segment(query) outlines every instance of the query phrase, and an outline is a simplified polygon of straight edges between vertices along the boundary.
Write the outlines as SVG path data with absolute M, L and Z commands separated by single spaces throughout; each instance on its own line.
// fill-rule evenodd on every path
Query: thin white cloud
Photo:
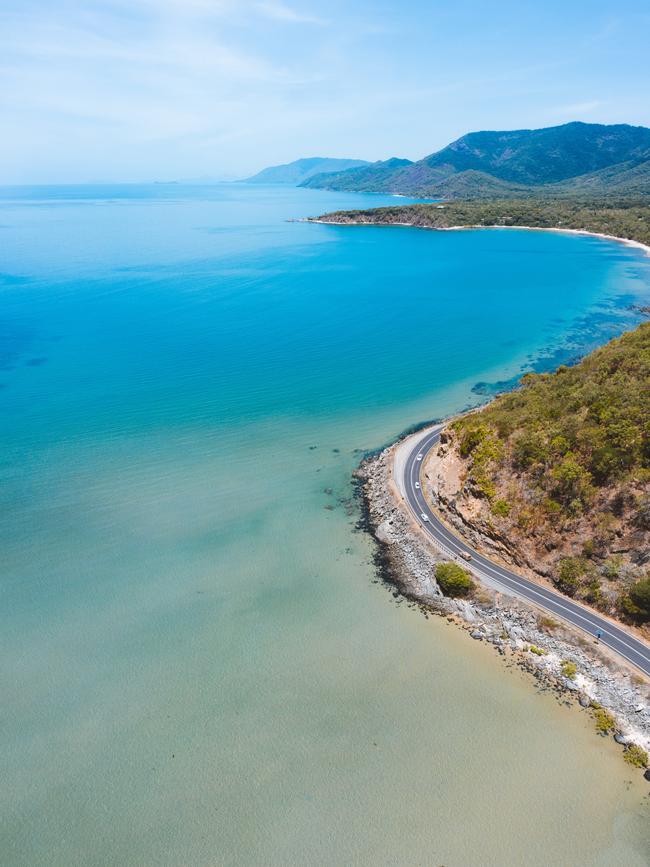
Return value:
M 242 158 L 242 149 L 259 147 L 259 139 L 275 135 L 280 116 L 286 129 L 300 129 L 308 92 L 311 99 L 324 74 L 322 65 L 305 62 L 301 43 L 288 51 L 276 52 L 264 37 L 274 21 L 298 22 L 301 17 L 285 6 L 272 4 L 262 11 L 258 3 L 236 0 L 96 0 L 81 8 L 71 0 L 60 0 L 56 9 L 43 0 L 24 0 L 0 7 L 0 107 L 5 133 L 0 141 L 0 164 L 6 177 L 20 181 L 31 176 L 58 177 L 86 171 L 90 177 L 105 173 L 145 174 L 160 166 L 159 173 L 186 172 L 199 158 L 202 172 Z
M 263 15 L 274 20 L 292 23 L 300 23 L 321 25 L 326 22 L 318 17 L 298 12 L 283 3 L 272 0 L 268 0 L 268 2 L 259 2 L 255 4 L 255 8 Z

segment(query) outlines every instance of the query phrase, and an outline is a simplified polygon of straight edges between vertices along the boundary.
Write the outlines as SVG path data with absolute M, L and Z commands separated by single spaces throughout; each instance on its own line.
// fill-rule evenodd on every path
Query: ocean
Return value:
M 475 405 L 499 383 L 577 356 L 638 322 L 650 294 L 650 260 L 634 249 L 596 238 L 507 230 L 440 232 L 396 228 L 328 226 L 289 221 L 331 210 L 395 203 L 390 197 L 227 184 L 0 188 L 0 475 L 2 778 L 0 793 L 0 860 L 6 865 L 500 865 L 646 865 L 650 854 L 648 785 L 622 762 L 619 747 L 596 736 L 589 716 L 542 693 L 487 647 L 439 619 L 426 619 L 376 581 L 371 540 L 361 531 L 351 475 L 364 453 L 388 443 L 407 427 Z

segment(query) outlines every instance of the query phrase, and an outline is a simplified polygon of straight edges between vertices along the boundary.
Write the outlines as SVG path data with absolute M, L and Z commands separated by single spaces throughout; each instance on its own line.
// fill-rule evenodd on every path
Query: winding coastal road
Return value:
M 428 534 L 439 549 L 471 571 L 482 581 L 493 588 L 529 601 L 582 630 L 593 638 L 600 630 L 602 643 L 650 677 L 650 648 L 643 642 L 610 620 L 561 594 L 531 581 L 494 562 L 472 548 L 442 523 L 429 506 L 423 494 L 420 477 L 427 455 L 439 442 L 442 426 L 436 426 L 415 441 L 404 463 L 402 483 L 404 497 L 420 526 Z M 466 561 L 462 554 L 469 555 L 471 559 Z

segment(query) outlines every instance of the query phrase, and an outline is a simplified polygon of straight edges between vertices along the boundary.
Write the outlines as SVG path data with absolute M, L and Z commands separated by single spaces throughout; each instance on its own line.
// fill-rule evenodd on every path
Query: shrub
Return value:
M 479 493 L 483 495 L 486 499 L 491 500 L 494 496 L 496 492 L 496 488 L 494 484 L 484 471 L 473 474 L 475 485 Z
M 546 498 L 543 503 L 543 508 L 547 515 L 552 518 L 559 516 L 562 512 L 562 506 L 555 500 L 551 498 Z
M 560 560 L 558 573 L 555 579 L 555 583 L 558 588 L 569 595 L 573 595 L 578 587 L 580 578 L 584 575 L 585 569 L 585 564 L 582 558 L 574 557 L 565 557 Z
M 595 543 L 593 539 L 587 539 L 583 544 L 582 553 L 584 557 L 589 558 L 593 557 L 595 549 Z
M 561 668 L 563 675 L 569 679 L 574 680 L 576 676 L 577 672 L 577 667 L 575 663 L 568 660 L 564 660 L 561 664 Z
M 650 620 L 650 575 L 638 581 L 630 587 L 627 596 L 623 597 L 622 605 L 625 611 L 631 616 L 643 621 Z
M 493 598 L 488 591 L 480 588 L 474 588 L 473 593 L 473 598 L 474 602 L 480 605 L 488 606 L 493 603 Z
M 518 528 L 524 531 L 528 531 L 534 524 L 534 512 L 529 508 L 524 507 L 520 511 L 516 519 L 516 521 Z
M 540 656 L 546 655 L 546 651 L 542 648 L 540 648 L 534 645 L 531 645 L 529 649 L 533 654 Z
M 552 632 L 559 627 L 559 623 L 552 618 L 546 615 L 539 615 L 537 621 L 540 628 L 550 632 Z
M 575 518 L 578 518 L 582 516 L 584 512 L 583 504 L 581 499 L 576 497 L 570 501 L 567 506 L 567 511 L 569 515 Z
M 570 450 L 570 444 L 565 436 L 559 435 L 553 438 L 550 444 L 553 454 L 562 456 Z M 560 372 L 561 368 L 558 368 L 557 372 Z
M 637 745 L 631 743 L 624 752 L 624 758 L 631 766 L 642 768 L 647 767 L 648 763 L 648 756 L 647 752 Z
M 519 435 L 515 440 L 513 444 L 513 456 L 515 464 L 522 469 L 528 468 L 538 463 L 543 465 L 548 457 L 548 450 L 545 441 L 544 435 L 537 431 L 529 431 Z
M 471 476 L 479 493 L 489 500 L 493 499 L 496 493 L 496 488 L 492 477 L 491 468 L 493 464 L 500 461 L 503 456 L 503 445 L 496 437 L 492 431 L 482 428 L 480 441 L 473 448 L 471 454 L 472 459 Z M 465 436 L 464 443 L 473 431 L 471 431 Z M 463 453 L 463 444 L 460 452 Z
M 650 530 L 650 495 L 645 495 L 639 500 L 638 509 L 635 519 L 636 524 L 643 529 Z
M 460 455 L 465 458 L 469 456 L 475 449 L 485 438 L 488 432 L 486 426 L 477 426 L 466 430 L 463 435 L 460 444 Z
M 620 555 L 616 555 L 606 561 L 603 567 L 603 575 L 610 580 L 614 580 L 619 577 L 620 570 L 622 565 L 622 558 Z
M 553 469 L 550 474 L 555 483 L 555 492 L 560 502 L 571 504 L 576 502 L 581 504 L 587 498 L 590 491 L 591 476 L 587 470 L 582 466 L 577 458 L 573 453 L 569 452 L 563 458 Z
M 596 731 L 600 734 L 605 735 L 611 732 L 615 729 L 616 725 L 614 717 L 605 709 L 601 707 L 594 708 L 594 716 Z
M 496 499 L 492 504 L 491 509 L 492 513 L 500 517 L 506 517 L 509 515 L 511 508 L 510 504 L 506 500 L 500 499 Z
M 437 564 L 435 571 L 435 577 L 441 589 L 445 595 L 453 597 L 463 597 L 471 593 L 475 586 L 468 572 L 456 563 L 450 562 Z
M 603 596 L 598 579 L 595 578 L 589 581 L 584 589 L 583 595 L 585 600 L 597 606 L 602 604 L 603 600 Z

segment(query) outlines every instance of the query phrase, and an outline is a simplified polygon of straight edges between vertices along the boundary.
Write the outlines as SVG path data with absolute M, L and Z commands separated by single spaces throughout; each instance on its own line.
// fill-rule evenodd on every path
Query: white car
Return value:
M 420 453 L 416 456 L 416 460 L 421 461 L 423 459 L 423 455 L 424 454 Z
M 425 522 L 429 522 L 429 518 L 428 517 L 425 513 L 421 513 L 421 519 Z
M 467 561 L 471 561 L 473 559 L 472 558 L 471 554 L 465 551 L 460 551 L 460 556 Z
M 416 489 L 420 489 L 420 484 L 417 480 L 414 485 Z

